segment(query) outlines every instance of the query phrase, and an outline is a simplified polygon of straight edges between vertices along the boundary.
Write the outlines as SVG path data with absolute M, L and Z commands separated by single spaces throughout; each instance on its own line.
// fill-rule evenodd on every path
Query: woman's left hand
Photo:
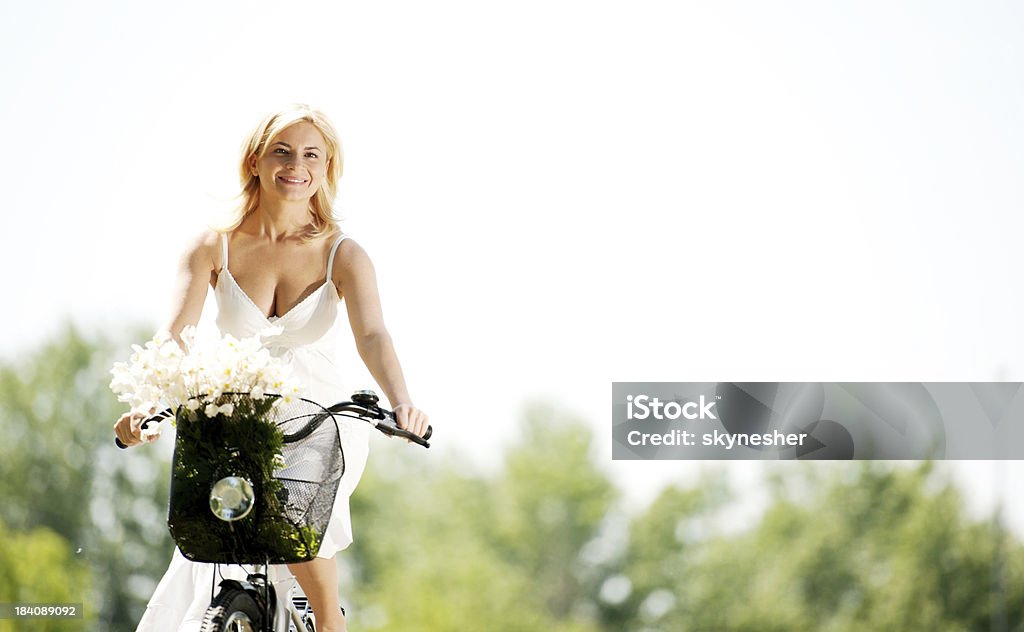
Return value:
M 429 422 L 428 415 L 423 411 L 408 403 L 402 403 L 394 407 L 395 416 L 398 427 L 403 429 L 407 429 L 418 436 L 422 437 L 426 432 Z

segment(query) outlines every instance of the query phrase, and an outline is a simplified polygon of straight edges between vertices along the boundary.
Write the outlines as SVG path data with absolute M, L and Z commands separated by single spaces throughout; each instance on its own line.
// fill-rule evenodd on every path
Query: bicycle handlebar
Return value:
M 355 413 L 361 419 L 368 422 L 379 431 L 386 435 L 396 437 L 405 438 L 426 448 L 430 447 L 428 440 L 432 435 L 432 426 L 428 426 L 423 438 L 405 429 L 398 427 L 394 412 L 386 409 L 353 402 L 341 402 L 328 408 L 329 412 L 338 414 L 347 413 Z
M 432 426 L 428 426 L 423 438 L 405 429 L 398 427 L 394 412 L 377 406 L 377 396 L 371 391 L 359 391 L 353 395 L 353 400 L 340 402 L 325 409 L 330 415 L 337 415 L 364 420 L 382 433 L 389 436 L 404 438 L 427 448 L 431 447 L 428 439 L 432 436 Z M 155 415 L 144 420 L 140 425 L 140 429 L 145 429 L 151 423 L 159 423 L 172 416 L 174 412 L 169 408 Z M 115 438 L 115 443 L 119 449 L 124 449 L 128 448 L 119 438 Z M 306 426 L 314 428 L 315 420 Z

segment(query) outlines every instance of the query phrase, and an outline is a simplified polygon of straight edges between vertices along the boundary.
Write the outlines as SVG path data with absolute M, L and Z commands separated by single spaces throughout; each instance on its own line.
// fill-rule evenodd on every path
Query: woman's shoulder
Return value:
M 335 252 L 333 270 L 337 281 L 343 274 L 368 270 L 372 271 L 372 263 L 365 249 L 355 240 L 350 236 L 339 233 L 331 241 L 342 238 Z
M 369 257 L 364 248 L 353 238 L 343 233 L 338 233 L 331 241 L 340 240 L 335 257 L 336 265 L 340 263 L 355 263 L 364 259 L 368 261 Z
M 182 254 L 182 258 L 188 260 L 193 268 L 197 265 L 209 266 L 210 269 L 219 269 L 222 250 L 222 233 L 208 227 L 204 228 L 192 234 L 186 241 Z

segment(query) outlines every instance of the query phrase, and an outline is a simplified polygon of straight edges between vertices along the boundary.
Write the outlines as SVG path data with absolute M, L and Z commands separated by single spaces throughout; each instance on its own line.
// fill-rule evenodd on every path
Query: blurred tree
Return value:
M 535 404 L 526 410 L 522 439 L 508 450 L 503 475 L 497 480 L 494 492 L 495 510 L 490 516 L 493 520 L 485 532 L 508 562 L 521 568 L 531 580 L 536 602 L 545 604 L 547 610 L 557 618 L 566 618 L 578 611 L 591 612 L 595 606 L 591 599 L 597 580 L 580 558 L 581 548 L 598 536 L 602 520 L 610 510 L 617 495 L 614 487 L 605 474 L 596 468 L 591 450 L 592 432 L 584 422 L 549 405 Z
M 594 463 L 589 426 L 552 407 L 536 405 L 525 412 L 522 434 L 490 476 L 472 472 L 463 456 L 435 447 L 428 458 L 411 458 L 411 446 L 377 437 L 367 471 L 351 503 L 357 541 L 340 559 L 348 573 L 344 600 L 358 629 L 553 632 L 731 630 L 991 630 L 990 624 L 1007 621 L 1007 630 L 1024 631 L 1024 551 L 1019 540 L 993 524 L 967 521 L 958 492 L 927 463 L 911 469 L 886 463 L 777 464 L 764 517 L 736 526 L 723 476 L 706 475 L 693 489 L 666 488 L 648 509 L 630 518 L 617 509 L 615 487 Z M 165 526 L 170 440 L 122 452 L 112 446 L 111 424 L 122 410 L 107 388 L 112 360 L 128 355 L 128 342 L 149 338 L 139 329 L 117 338 L 87 338 L 70 327 L 33 353 L 0 363 L 0 499 L 0 602 L 21 600 L 85 602 L 88 621 L 63 623 L 34 620 L 32 629 L 131 631 L 174 550 Z M 15 628 L 0 620 L 0 632 Z
M 644 513 L 634 519 L 630 525 L 628 543 L 618 570 L 608 569 L 599 599 L 605 629 L 628 629 L 628 624 L 645 619 L 657 619 L 662 611 L 686 609 L 679 589 L 692 581 L 690 570 L 704 543 L 713 534 L 715 510 L 724 506 L 730 497 L 724 476 L 706 475 L 692 488 L 667 487 Z
M 624 618 L 645 623 L 648 630 L 832 630 L 990 630 L 999 588 L 995 582 L 997 568 L 1001 571 L 1007 620 L 1019 629 L 1024 619 L 1024 548 L 1008 534 L 988 523 L 969 523 L 963 516 L 961 499 L 955 488 L 934 476 L 932 463 L 908 469 L 881 463 L 837 464 L 789 464 L 790 476 L 776 478 L 773 487 L 774 501 L 761 522 L 744 534 L 716 536 L 691 544 L 685 526 L 698 492 L 667 489 L 646 514 L 635 521 L 629 559 L 624 562 L 624 572 L 642 592 L 629 605 L 640 604 Z M 655 563 L 658 554 L 648 548 L 654 540 L 665 543 L 662 566 Z M 670 525 L 679 524 L 677 516 L 684 520 L 672 539 Z M 655 525 L 669 525 L 660 534 Z
M 487 630 L 583 632 L 596 629 L 594 612 L 588 610 L 585 567 L 580 561 L 580 550 L 593 537 L 614 496 L 611 483 L 595 469 L 590 453 L 590 431 L 581 423 L 546 407 L 535 407 L 527 412 L 524 437 L 508 451 L 505 470 L 494 480 L 465 472 L 465 460 L 452 454 L 439 461 L 436 453 L 426 468 L 424 459 L 409 459 L 406 445 L 375 446 L 370 468 L 353 498 L 353 521 L 358 531 L 353 549 L 342 560 L 355 564 L 353 623 L 363 629 L 472 631 Z
M 0 417 L 3 421 L 4 440 L 0 445 L 0 518 L 14 533 L 35 534 L 41 528 L 70 547 L 90 567 L 92 580 L 72 586 L 71 601 L 85 602 L 87 612 L 96 615 L 97 626 L 105 630 L 133 630 L 157 578 L 168 563 L 173 549 L 165 524 L 168 473 L 167 458 L 151 445 L 122 452 L 113 447 L 112 423 L 123 410 L 109 390 L 109 370 L 116 355 L 120 360 L 128 355 L 128 342 L 150 337 L 140 329 L 123 332 L 120 345 L 107 338 L 88 339 L 70 325 L 37 350 L 22 357 L 0 362 Z M 42 576 L 63 574 L 63 564 L 38 565 L 35 570 Z M 69 581 L 87 576 L 71 574 Z
M 37 527 L 28 532 L 11 532 L 0 520 L 0 603 L 82 603 L 81 587 L 89 585 L 90 577 L 88 565 L 76 556 L 65 539 L 47 527 Z M 79 619 L 37 618 L 14 620 L 0 620 L 0 632 L 16 632 L 27 629 L 43 632 L 64 632 L 95 629 L 95 613 L 83 608 L 83 617 Z

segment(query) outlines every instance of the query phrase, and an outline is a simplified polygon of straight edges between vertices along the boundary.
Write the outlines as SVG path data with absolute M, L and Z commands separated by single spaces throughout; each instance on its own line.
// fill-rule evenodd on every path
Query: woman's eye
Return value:
M 286 150 L 282 148 L 277 148 L 273 151 L 276 153 L 287 153 L 287 150 Z
M 312 152 L 310 152 L 306 154 L 307 157 L 314 158 L 314 159 L 318 158 L 318 155 Z

